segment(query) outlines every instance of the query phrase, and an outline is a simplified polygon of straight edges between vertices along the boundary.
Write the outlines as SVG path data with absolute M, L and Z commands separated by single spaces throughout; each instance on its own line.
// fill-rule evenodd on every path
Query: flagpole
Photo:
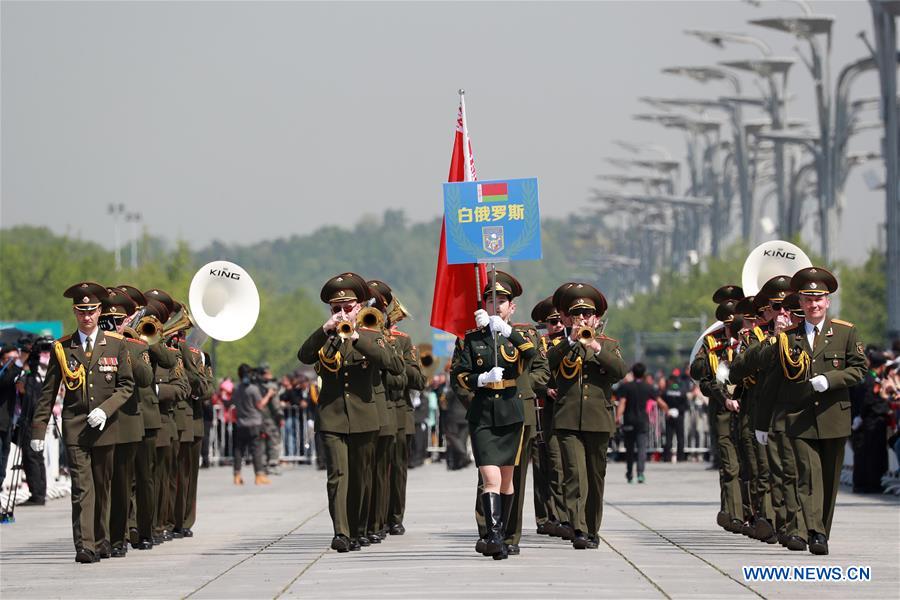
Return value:
M 467 126 L 465 106 L 465 90 L 461 88 L 458 91 L 460 98 L 460 104 L 462 119 L 463 151 L 464 163 L 464 181 L 467 182 L 474 180 L 471 170 L 471 154 L 469 144 L 469 139 L 467 130 Z
M 463 145 L 464 170 L 463 179 L 466 183 L 473 180 L 471 169 L 471 157 L 465 108 L 465 90 L 461 88 L 458 91 L 460 99 L 460 105 Z M 481 292 L 480 271 L 480 265 L 474 262 L 473 266 L 475 270 L 476 284 L 477 305 L 479 309 L 483 309 L 483 301 Z

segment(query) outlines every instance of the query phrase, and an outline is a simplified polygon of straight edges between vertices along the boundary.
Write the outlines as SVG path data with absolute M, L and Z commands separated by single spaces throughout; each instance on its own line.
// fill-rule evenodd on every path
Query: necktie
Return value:
M 92 344 L 91 337 L 87 337 L 86 339 L 85 346 L 85 354 L 88 359 L 90 359 L 92 355 Z
M 814 326 L 813 339 L 813 348 L 814 350 L 817 343 L 817 342 L 819 334 L 819 330 L 818 325 Z

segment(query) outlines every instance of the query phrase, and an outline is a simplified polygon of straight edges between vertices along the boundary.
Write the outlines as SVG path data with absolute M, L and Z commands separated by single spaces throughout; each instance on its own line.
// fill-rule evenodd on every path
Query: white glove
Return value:
M 478 387 L 486 387 L 490 383 L 497 383 L 503 381 L 503 374 L 504 370 L 503 367 L 495 366 L 488 372 L 479 374 L 478 379 Z
M 43 452 L 45 445 L 44 440 L 38 439 L 32 439 L 30 442 L 30 447 L 33 451 L 38 453 Z
M 720 362 L 716 370 L 716 380 L 721 384 L 729 384 L 729 379 L 730 369 L 729 365 L 723 362 Z
M 482 309 L 477 309 L 474 314 L 477 328 L 482 328 L 487 327 L 490 321 L 490 318 L 487 312 Z
M 668 417 L 670 418 L 677 419 L 680 413 L 679 414 L 679 409 L 675 408 L 670 408 L 667 413 Z
M 819 375 L 810 379 L 810 383 L 815 391 L 820 393 L 825 391 L 829 389 L 829 384 L 827 378 L 823 375 Z
M 88 424 L 92 427 L 98 427 L 101 432 L 105 426 L 107 419 L 107 415 L 103 410 L 99 408 L 94 408 L 89 414 L 87 418 Z
M 496 315 L 492 315 L 490 318 L 490 330 L 508 338 L 512 331 L 512 327 L 500 317 Z
M 768 431 L 755 430 L 755 436 L 758 443 L 762 445 L 767 445 L 768 437 Z
M 852 422 L 851 429 L 854 431 L 858 430 L 859 428 L 862 424 L 862 418 L 859 416 L 855 416 Z

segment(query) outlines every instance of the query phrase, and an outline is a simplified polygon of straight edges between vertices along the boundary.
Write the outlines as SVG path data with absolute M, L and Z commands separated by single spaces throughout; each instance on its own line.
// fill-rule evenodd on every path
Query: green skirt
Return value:
M 476 466 L 515 466 L 518 462 L 522 440 L 523 426 L 522 422 L 493 427 L 469 422 L 469 429 Z

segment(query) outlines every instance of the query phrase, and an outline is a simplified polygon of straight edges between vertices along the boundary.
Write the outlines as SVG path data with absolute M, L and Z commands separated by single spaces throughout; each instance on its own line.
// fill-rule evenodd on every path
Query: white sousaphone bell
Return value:
M 799 270 L 813 266 L 811 261 L 802 249 L 791 243 L 780 240 L 772 240 L 760 244 L 752 250 L 745 261 L 742 271 L 742 288 L 746 296 L 755 296 L 769 279 L 779 275 L 793 276 Z M 692 364 L 706 336 L 724 325 L 718 320 L 709 326 L 695 343 L 690 356 L 690 364 Z
M 229 261 L 220 260 L 209 263 L 200 268 L 193 277 L 189 290 L 189 302 L 192 319 L 197 329 L 207 336 L 219 341 L 235 341 L 247 335 L 253 328 L 259 315 L 260 303 L 258 291 L 250 275 L 240 266 Z

